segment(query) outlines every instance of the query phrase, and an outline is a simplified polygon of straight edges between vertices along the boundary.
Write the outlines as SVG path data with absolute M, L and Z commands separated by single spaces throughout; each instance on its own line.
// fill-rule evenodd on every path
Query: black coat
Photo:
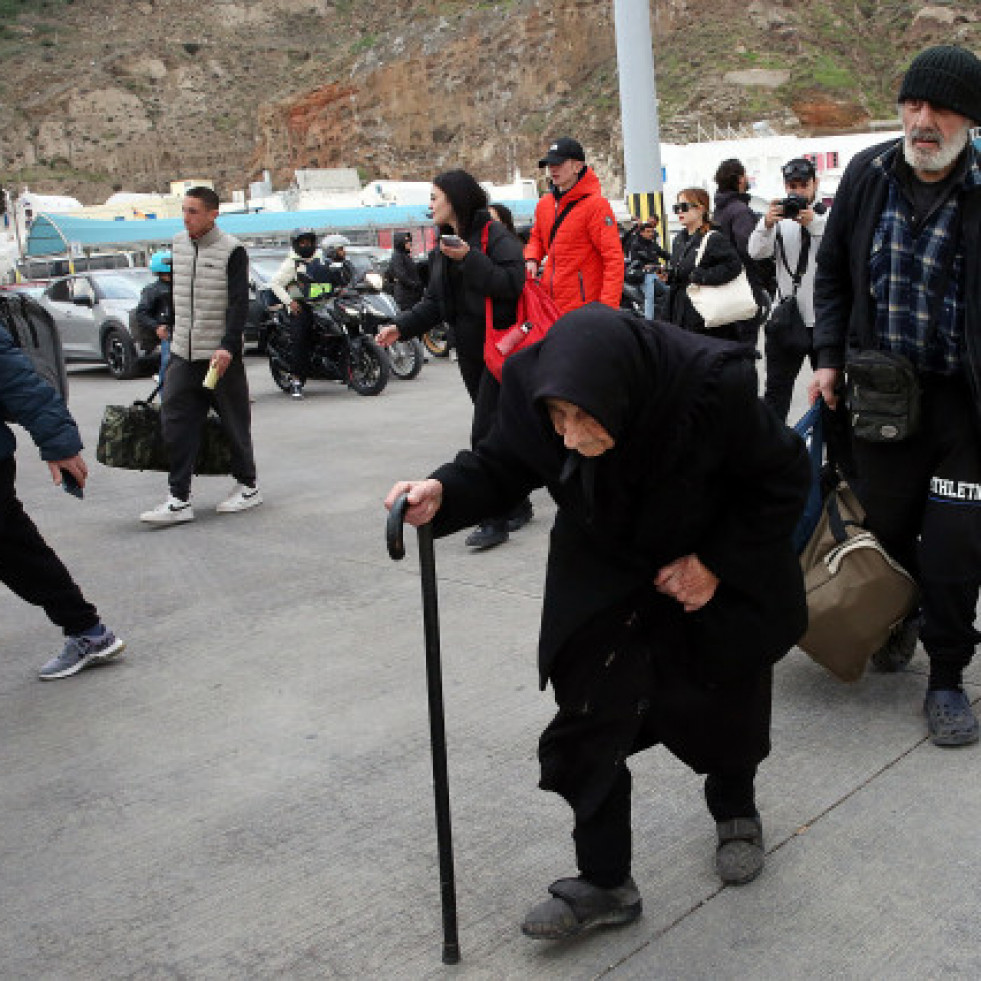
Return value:
M 846 348 L 865 350 L 877 347 L 875 333 L 875 306 L 870 287 L 869 259 L 874 232 L 886 201 L 889 180 L 885 171 L 873 165 L 873 161 L 898 145 L 896 140 L 871 147 L 856 155 L 849 164 L 841 181 L 827 223 L 817 258 L 814 343 L 818 367 L 844 367 Z M 966 310 L 964 362 L 979 420 L 981 416 L 981 156 L 976 149 L 969 148 L 965 163 L 973 170 L 968 185 L 962 189 L 961 252 L 964 258 L 963 293 Z
M 535 487 L 545 486 L 559 507 L 550 543 L 539 649 L 539 667 L 543 686 L 563 648 L 590 621 L 636 596 L 651 597 L 656 571 L 674 559 L 693 553 L 721 580 L 713 600 L 697 613 L 685 614 L 679 604 L 658 595 L 657 613 L 666 636 L 678 637 L 677 662 L 708 683 L 743 681 L 765 670 L 794 644 L 807 626 L 802 575 L 790 538 L 809 488 L 810 469 L 802 441 L 759 402 L 752 352 L 741 346 L 690 334 L 594 303 L 560 318 L 545 340 L 506 362 L 496 427 L 472 452 L 464 452 L 432 475 L 443 483 L 444 497 L 433 527 L 437 535 L 449 534 L 517 504 Z M 567 450 L 548 419 L 542 399 L 549 395 L 573 401 L 599 421 L 616 440 L 614 448 L 590 462 Z
M 516 304 L 524 286 L 525 274 L 521 242 L 501 224 L 491 220 L 487 211 L 479 211 L 471 231 L 466 237 L 471 250 L 461 262 L 449 260 L 438 248 L 429 253 L 429 279 L 423 298 L 409 310 L 403 312 L 394 320 L 402 337 L 418 337 L 444 321 L 453 328 L 459 359 L 473 364 L 482 362 L 486 319 L 486 297 L 492 298 L 494 328 L 503 329 L 515 324 Z M 489 228 L 487 254 L 481 250 L 481 231 L 486 224 Z
M 738 254 L 725 236 L 717 232 L 711 235 L 707 244 L 700 264 L 696 267 L 697 253 L 703 237 L 700 231 L 691 236 L 685 229 L 676 235 L 673 243 L 671 271 L 669 275 L 668 318 L 674 324 L 686 330 L 702 333 L 706 331 L 703 318 L 695 309 L 687 295 L 686 288 L 691 283 L 707 285 L 720 285 L 734 280 L 743 269 Z M 729 328 L 733 325 L 726 325 L 718 331 L 730 337 Z
M 712 221 L 727 238 L 734 247 L 742 263 L 758 303 L 764 303 L 762 281 L 756 261 L 750 256 L 748 249 L 749 239 L 758 222 L 760 216 L 749 207 L 750 196 L 745 193 L 719 191 L 715 195 Z
M 408 309 L 415 305 L 421 298 L 423 294 L 423 284 L 416 264 L 404 247 L 405 234 L 395 236 L 395 246 L 393 250 L 388 272 L 393 282 L 393 292 L 394 298 L 400 310 Z M 400 248 L 400 239 L 403 244 Z

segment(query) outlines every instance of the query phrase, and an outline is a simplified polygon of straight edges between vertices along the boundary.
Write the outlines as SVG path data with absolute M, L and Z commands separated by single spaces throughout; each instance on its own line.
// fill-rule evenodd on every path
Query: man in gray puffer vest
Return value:
M 190 498 L 191 481 L 205 419 L 211 406 L 217 410 L 232 447 L 232 474 L 237 482 L 228 497 L 217 506 L 218 513 L 233 513 L 257 506 L 263 501 L 257 485 L 252 442 L 248 384 L 242 356 L 243 334 L 249 301 L 248 258 L 243 245 L 215 225 L 219 210 L 219 196 L 208 187 L 192 187 L 185 195 L 182 210 L 186 232 L 175 237 L 173 248 L 174 323 L 170 361 L 165 378 L 162 412 L 162 428 L 170 460 L 170 495 L 164 503 L 140 515 L 143 522 L 164 527 L 194 519 Z M 217 375 L 217 384 L 204 387 L 211 373 Z

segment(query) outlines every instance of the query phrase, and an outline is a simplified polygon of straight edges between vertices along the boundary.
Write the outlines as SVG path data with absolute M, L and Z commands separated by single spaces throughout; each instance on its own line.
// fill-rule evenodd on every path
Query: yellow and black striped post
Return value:
M 667 224 L 664 213 L 664 198 L 663 191 L 643 193 L 635 193 L 627 195 L 627 202 L 628 208 L 633 218 L 638 221 L 645 221 L 655 216 L 658 220 L 658 232 L 662 247 L 667 248 Z

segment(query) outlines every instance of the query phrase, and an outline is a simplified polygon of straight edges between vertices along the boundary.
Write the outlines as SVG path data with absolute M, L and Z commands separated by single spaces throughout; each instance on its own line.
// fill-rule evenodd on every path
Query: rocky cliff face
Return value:
M 0 180 L 101 202 L 115 187 L 163 191 L 170 179 L 208 177 L 226 193 L 269 169 L 281 186 L 297 167 L 357 166 L 365 178 L 425 179 L 448 165 L 464 165 L 488 179 L 505 180 L 515 166 L 529 175 L 548 140 L 561 132 L 579 136 L 611 195 L 620 192 L 621 136 L 612 2 L 605 0 L 214 0 L 208 6 L 190 0 L 0 0 Z M 695 139 L 699 128 L 769 119 L 777 130 L 849 128 L 891 115 L 898 76 L 914 52 L 927 44 L 953 42 L 981 50 L 981 10 L 975 0 L 955 0 L 925 7 L 905 0 L 740 0 L 653 0 L 652 15 L 662 134 L 666 140 Z

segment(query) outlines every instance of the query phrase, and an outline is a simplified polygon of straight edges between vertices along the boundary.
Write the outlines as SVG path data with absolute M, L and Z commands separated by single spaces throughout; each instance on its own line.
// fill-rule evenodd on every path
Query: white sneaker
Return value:
M 166 501 L 154 509 L 144 512 L 139 516 L 142 522 L 158 525 L 171 525 L 193 521 L 195 516 L 190 501 L 184 501 L 171 495 Z
M 217 506 L 217 513 L 232 513 L 246 510 L 261 504 L 263 499 L 258 487 L 249 487 L 238 482 L 232 490 L 231 494 Z

